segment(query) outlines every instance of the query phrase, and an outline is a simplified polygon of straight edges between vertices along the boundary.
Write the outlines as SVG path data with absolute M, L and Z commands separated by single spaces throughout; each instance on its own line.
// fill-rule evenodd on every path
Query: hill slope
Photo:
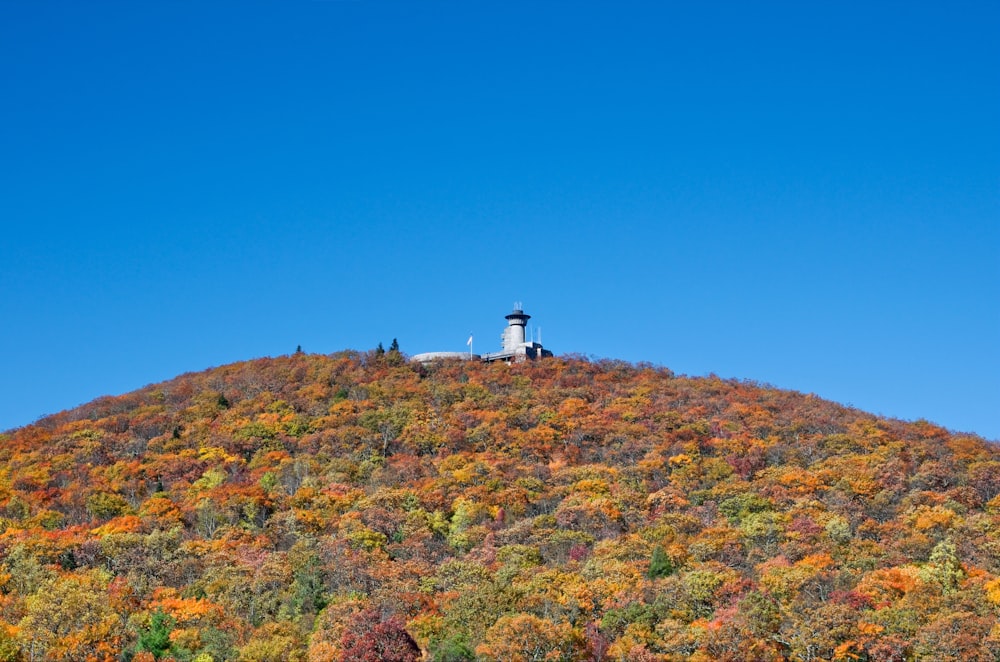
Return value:
M 320 660 L 633 660 L 996 659 L 1000 652 L 1000 451 L 980 438 L 952 434 L 931 424 L 886 420 L 809 396 L 742 382 L 676 377 L 666 369 L 563 358 L 510 366 L 453 362 L 424 367 L 406 365 L 397 353 L 263 358 L 188 375 L 120 397 L 108 397 L 0 436 L 0 660 L 33 659 Z

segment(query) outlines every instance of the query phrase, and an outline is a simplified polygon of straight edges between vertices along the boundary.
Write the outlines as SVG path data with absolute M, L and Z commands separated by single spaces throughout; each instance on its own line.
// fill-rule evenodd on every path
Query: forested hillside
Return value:
M 97 401 L 0 436 L 0 660 L 385 660 L 488 661 L 567 660 L 998 660 L 1000 653 L 1000 455 L 995 445 L 926 424 L 886 420 L 810 396 L 739 381 L 679 377 L 662 368 L 569 358 L 513 365 L 452 362 L 410 366 L 399 353 L 346 353 L 331 356 L 301 354 L 229 365 Z

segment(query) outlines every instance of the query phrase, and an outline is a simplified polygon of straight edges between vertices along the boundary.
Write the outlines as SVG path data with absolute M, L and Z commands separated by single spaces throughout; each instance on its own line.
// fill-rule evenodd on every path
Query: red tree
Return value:
M 395 616 L 383 621 L 377 609 L 367 609 L 356 615 L 344 633 L 341 640 L 341 662 L 415 662 L 421 658 L 420 648 L 403 627 L 401 620 Z

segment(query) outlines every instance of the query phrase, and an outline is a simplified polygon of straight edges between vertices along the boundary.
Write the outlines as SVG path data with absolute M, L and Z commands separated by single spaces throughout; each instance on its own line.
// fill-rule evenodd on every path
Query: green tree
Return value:
M 654 548 L 652 555 L 648 571 L 648 577 L 654 579 L 668 576 L 674 573 L 676 569 L 672 560 L 667 554 L 663 547 L 659 545 Z
M 449 636 L 438 642 L 432 643 L 431 647 L 432 659 L 438 662 L 469 662 L 475 659 L 475 654 L 468 642 L 467 636 L 463 633 L 457 633 Z
M 106 520 L 124 514 L 132 512 L 128 503 L 123 497 L 118 494 L 103 492 L 98 492 L 88 496 L 86 503 L 86 507 L 89 514 L 97 520 Z
M 292 569 L 293 580 L 290 588 L 291 596 L 290 603 L 294 613 L 319 613 L 325 607 L 328 602 L 325 592 L 324 579 L 324 569 L 320 558 L 315 551 L 313 541 L 300 541 L 289 551 L 289 559 Z
M 932 550 L 927 565 L 922 568 L 920 575 L 925 581 L 937 583 L 946 594 L 956 591 L 965 574 L 957 555 L 956 545 L 948 538 L 938 543 Z
M 173 629 L 174 621 L 160 609 L 151 615 L 149 626 L 145 631 L 141 633 L 135 646 L 135 652 L 147 651 L 157 659 L 163 657 L 169 650 L 171 646 L 170 634 Z

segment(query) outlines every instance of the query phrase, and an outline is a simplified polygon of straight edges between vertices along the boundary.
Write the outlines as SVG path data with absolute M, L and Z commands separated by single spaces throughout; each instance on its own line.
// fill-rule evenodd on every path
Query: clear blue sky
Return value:
M 504 314 L 520 299 L 553 351 L 657 363 L 684 374 L 747 378 L 822 396 L 886 416 L 930 421 L 1000 439 L 1000 4 L 994 2 L 495 2 L 491 1 L 65 2 L 0 2 L 0 349 L 0 430 L 106 395 L 118 394 L 186 372 L 252 357 L 370 348 L 398 337 L 403 351 L 462 350 L 471 331 L 477 352 L 498 349 Z

